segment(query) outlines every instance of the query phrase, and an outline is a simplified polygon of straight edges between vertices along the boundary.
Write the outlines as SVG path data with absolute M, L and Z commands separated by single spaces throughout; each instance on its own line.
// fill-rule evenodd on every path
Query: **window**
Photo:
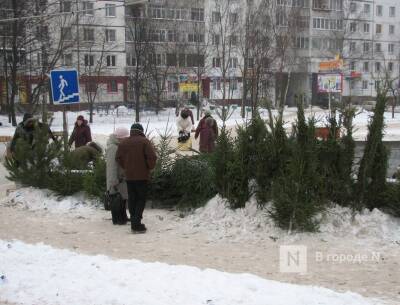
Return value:
M 214 80 L 213 79 L 212 86 L 213 90 L 220 91 L 221 89 L 221 81 L 218 79 Z
M 218 46 L 220 42 L 220 36 L 215 34 L 212 36 L 212 44 L 216 46 Z
M 375 46 L 375 51 L 379 53 L 383 51 L 382 50 L 381 43 L 376 43 Z
M 371 10 L 370 8 L 370 4 L 364 4 L 364 14 L 369 15 Z
M 383 6 L 381 5 L 377 5 L 376 8 L 376 15 L 378 16 L 382 16 L 383 14 Z
M 303 49 L 308 49 L 309 47 L 309 38 L 303 37 L 296 37 L 296 48 Z
M 382 32 L 382 25 L 380 24 L 376 24 L 376 34 L 381 34 Z
M 368 53 L 370 50 L 370 43 L 368 42 L 364 42 L 363 45 L 363 51 L 364 53 Z
M 381 63 L 380 62 L 376 62 L 375 65 L 375 70 L 376 72 L 380 72 L 381 70 Z
M 235 35 L 230 35 L 229 40 L 231 45 L 236 46 L 238 43 L 238 37 Z
M 234 80 L 230 80 L 229 84 L 230 88 L 231 91 L 239 89 L 238 88 L 238 80 L 236 79 L 232 79 Z
M 389 34 L 395 34 L 395 26 L 393 25 L 389 25 Z
M 394 70 L 394 66 L 393 62 L 389 62 L 388 65 L 388 70 L 389 72 L 393 72 Z
M 150 62 L 152 65 L 159 66 L 163 66 L 165 62 L 165 56 L 162 55 L 164 54 L 157 54 L 151 53 L 150 55 L 149 53 Z
M 84 14 L 89 16 L 93 16 L 94 14 L 94 4 L 93 2 L 85 1 L 82 4 L 82 9 L 84 10 Z
M 166 58 L 167 62 L 167 66 L 168 66 L 172 67 L 177 66 L 177 57 L 175 53 L 171 53 L 167 54 Z
M 191 8 L 191 20 L 196 21 L 204 21 L 204 9 L 200 8 Z
M 391 17 L 395 17 L 396 13 L 396 8 L 392 6 L 392 7 L 389 8 L 389 16 Z
M 64 54 L 63 57 L 63 65 L 66 66 L 72 66 L 72 54 Z
M 118 91 L 118 84 L 116 80 L 111 80 L 107 85 L 107 89 L 108 93 L 117 93 Z
M 115 42 L 116 40 L 116 30 L 114 29 L 106 29 L 105 33 L 106 35 L 106 41 L 109 42 Z
M 248 58 L 246 59 L 247 67 L 247 68 L 251 69 L 254 68 L 254 58 Z
M 364 33 L 369 33 L 370 31 L 370 24 L 368 23 L 364 23 Z
M 376 80 L 375 83 L 375 90 L 379 90 L 380 88 L 381 82 L 378 80 Z
M 368 89 L 368 80 L 363 80 L 362 83 L 362 89 L 364 90 Z
M 61 34 L 64 40 L 70 40 L 74 39 L 72 37 L 72 31 L 71 27 L 62 27 L 61 30 Z
M 229 16 L 229 21 L 230 25 L 234 25 L 238 23 L 238 14 L 236 13 L 231 13 Z
M 213 68 L 220 68 L 221 64 L 221 59 L 219 58 L 213 58 L 212 60 L 212 64 Z
M 127 62 L 127 66 L 136 66 L 136 59 L 134 55 L 135 54 L 129 53 L 127 53 L 126 58 Z
M 84 57 L 84 64 L 86 67 L 93 66 L 94 66 L 94 55 L 89 54 L 85 54 Z
M 168 30 L 167 37 L 168 41 L 171 42 L 177 42 L 178 40 L 178 33 L 174 30 Z
M 392 43 L 388 44 L 388 52 L 391 54 L 395 53 L 394 52 L 394 45 L 395 44 Z
M 188 34 L 188 42 L 195 43 L 203 43 L 204 41 L 204 34 Z
M 153 18 L 160 19 L 165 18 L 165 16 L 166 10 L 164 8 L 157 6 L 153 7 L 151 7 L 149 8 L 150 12 L 150 16 Z
M 350 25 L 350 32 L 356 32 L 357 28 L 357 24 L 355 22 L 351 22 Z
M 365 72 L 369 72 L 369 62 L 364 62 L 363 65 L 363 71 Z
M 62 1 L 60 4 L 60 11 L 63 12 L 71 12 L 72 6 L 72 5 L 71 1 Z
M 221 21 L 221 16 L 220 12 L 212 12 L 212 21 L 213 23 L 217 23 Z
M 116 9 L 115 4 L 105 4 L 105 5 L 106 10 L 105 8 L 106 17 L 116 17 Z
M 204 57 L 203 55 L 191 54 L 187 54 L 187 66 L 190 67 L 204 67 Z
M 109 67 L 115 67 L 116 65 L 116 56 L 114 55 L 107 55 L 106 58 L 106 65 Z
M 357 11 L 357 3 L 353 2 L 351 2 L 350 5 L 350 12 L 353 13 Z
M 83 40 L 86 41 L 94 41 L 94 29 L 90 29 L 86 28 L 84 30 Z
M 357 62 L 353 61 L 351 62 L 350 63 L 350 70 L 352 71 L 356 71 L 356 63 Z
M 234 57 L 235 58 L 229 58 L 229 60 L 228 64 L 229 68 L 237 68 L 238 62 L 238 58 Z
M 98 84 L 93 80 L 88 80 L 90 81 L 86 82 L 85 87 L 86 92 L 89 92 L 96 93 L 98 88 Z
M 182 53 L 181 53 L 179 54 L 178 55 L 178 61 L 179 67 L 186 67 L 186 55 Z
M 356 49 L 356 42 L 352 41 L 352 43 L 351 41 L 349 47 L 350 51 L 355 51 Z

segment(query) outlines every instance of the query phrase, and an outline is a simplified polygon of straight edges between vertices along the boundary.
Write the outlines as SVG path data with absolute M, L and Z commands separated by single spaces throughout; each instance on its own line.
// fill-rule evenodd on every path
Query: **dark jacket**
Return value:
M 75 148 L 77 148 L 83 146 L 92 141 L 91 132 L 90 128 L 88 124 L 87 120 L 84 120 L 81 126 L 78 126 L 75 122 L 75 126 L 71 136 L 69 140 L 69 145 L 71 146 L 74 141 L 75 143 Z
M 210 116 L 204 116 L 200 121 L 196 130 L 195 135 L 195 139 L 197 139 L 200 135 L 200 139 L 199 148 L 200 152 L 207 153 L 213 152 L 215 147 L 215 141 L 218 135 L 218 129 L 217 122 Z
M 22 140 L 27 142 L 32 145 L 34 144 L 34 138 L 35 128 L 47 128 L 48 130 L 49 138 L 53 139 L 53 141 L 57 141 L 50 129 L 46 124 L 39 122 L 32 118 L 28 118 L 28 119 L 18 124 L 13 137 L 10 144 L 10 149 L 14 154 L 18 140 Z M 27 124 L 30 120 L 32 123 L 32 125 L 28 127 Z
M 123 140 L 118 146 L 116 154 L 116 160 L 123 170 L 127 181 L 146 181 L 150 180 L 150 172 L 155 167 L 157 158 L 155 150 L 152 144 L 145 136 L 142 132 L 136 131 L 131 131 L 131 136 L 128 138 Z
M 75 169 L 84 169 L 88 167 L 89 162 L 95 161 L 97 158 L 101 156 L 101 152 L 90 146 L 86 145 L 85 146 L 81 146 L 70 152 L 71 162 L 73 163 L 72 166 Z

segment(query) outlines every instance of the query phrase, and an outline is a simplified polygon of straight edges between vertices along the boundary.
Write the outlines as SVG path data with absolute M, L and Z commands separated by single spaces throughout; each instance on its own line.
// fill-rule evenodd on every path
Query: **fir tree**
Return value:
M 363 156 L 361 160 L 358 173 L 357 192 L 358 197 L 356 203 L 355 208 L 359 210 L 364 206 L 370 208 L 379 207 L 385 195 L 386 185 L 386 179 L 388 159 L 388 149 L 383 145 L 384 123 L 384 115 L 387 99 L 385 92 L 378 92 L 377 101 L 373 116 L 369 123 L 367 140 Z
M 47 188 L 51 179 L 52 172 L 58 162 L 57 160 L 61 152 L 61 147 L 60 143 L 52 141 L 51 143 L 49 140 L 49 127 L 45 124 L 41 124 L 38 122 L 34 122 L 34 129 L 30 137 L 18 139 L 14 155 L 10 158 L 6 158 L 5 162 L 5 166 L 9 174 L 8 179 L 12 181 L 21 183 L 22 185 L 43 188 Z
M 293 137 L 289 144 L 291 155 L 285 166 L 281 169 L 279 174 L 274 180 L 272 186 L 272 194 L 273 204 L 270 213 L 277 224 L 281 227 L 290 230 L 313 231 L 318 228 L 318 223 L 314 217 L 324 209 L 325 202 L 321 188 L 323 180 L 319 172 L 319 166 L 317 156 L 318 149 L 315 137 L 315 119 L 306 120 L 302 103 L 298 103 L 297 121 L 293 128 Z

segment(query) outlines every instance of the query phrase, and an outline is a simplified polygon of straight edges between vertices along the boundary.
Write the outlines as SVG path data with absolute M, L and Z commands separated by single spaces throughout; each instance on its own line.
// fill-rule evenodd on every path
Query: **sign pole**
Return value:
M 69 148 L 68 145 L 68 130 L 67 113 L 67 107 L 65 104 L 63 107 L 63 135 L 64 151 L 67 152 Z

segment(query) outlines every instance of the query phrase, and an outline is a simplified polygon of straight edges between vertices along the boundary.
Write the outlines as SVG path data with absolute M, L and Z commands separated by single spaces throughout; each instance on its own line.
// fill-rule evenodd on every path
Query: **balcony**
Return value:
M 324 11 L 331 11 L 329 0 L 313 0 L 313 7 L 312 5 L 313 10 Z

